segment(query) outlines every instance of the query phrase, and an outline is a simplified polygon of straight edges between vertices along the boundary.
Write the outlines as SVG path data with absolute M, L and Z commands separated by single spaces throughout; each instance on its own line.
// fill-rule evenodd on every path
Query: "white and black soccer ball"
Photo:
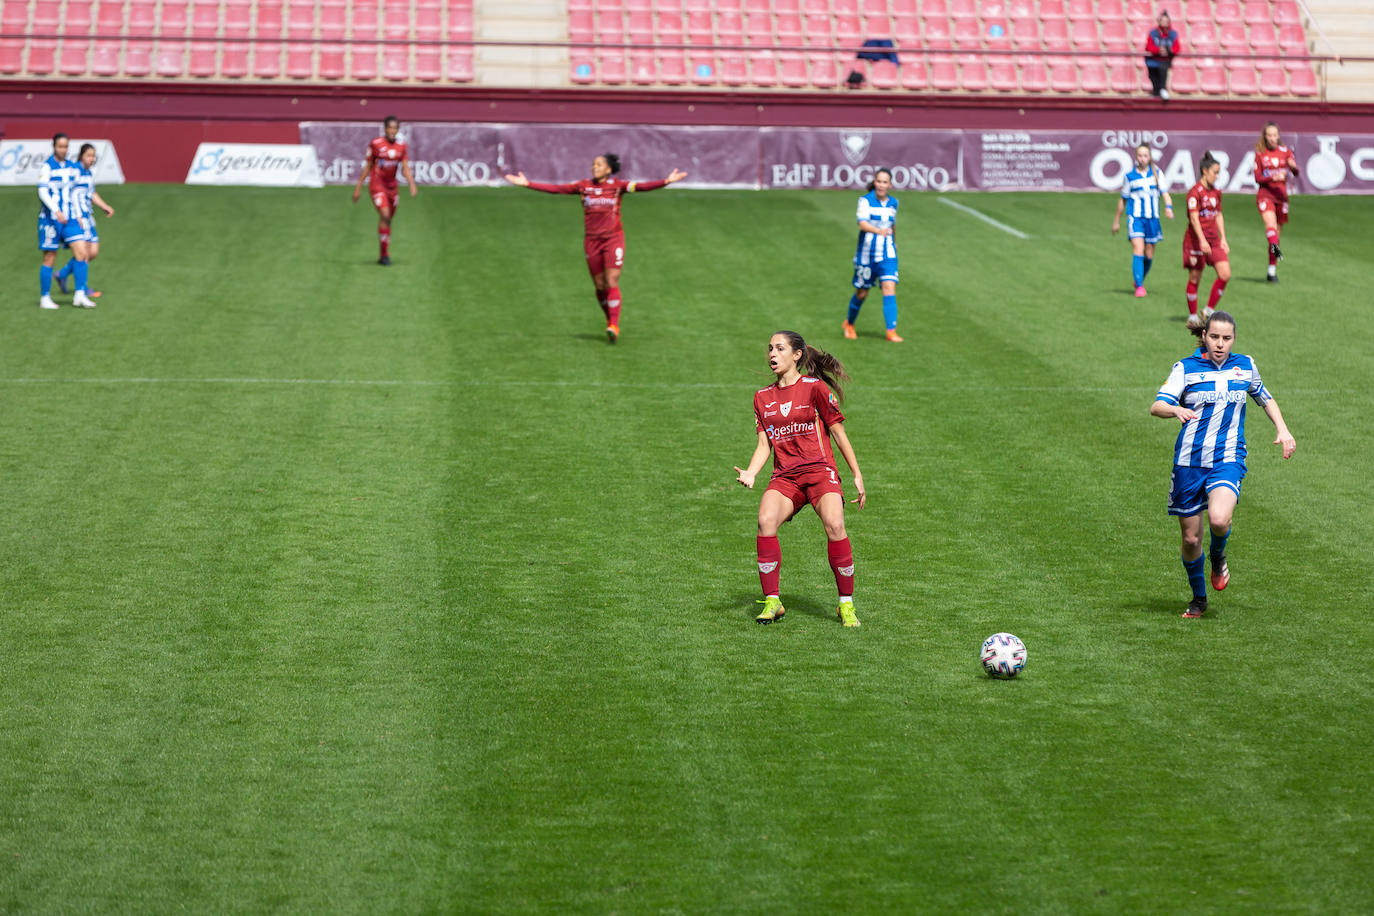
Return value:
M 1024 668 L 1027 657 L 1027 650 L 1023 642 L 1013 634 L 1003 632 L 994 634 L 986 639 L 982 645 L 980 659 L 983 667 L 990 676 L 997 679 L 1008 679 L 1016 677 Z

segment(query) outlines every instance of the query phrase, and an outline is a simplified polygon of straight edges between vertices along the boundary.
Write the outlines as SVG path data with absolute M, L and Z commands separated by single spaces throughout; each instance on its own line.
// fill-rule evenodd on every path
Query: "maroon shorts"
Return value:
M 1183 242 L 1183 267 L 1188 270 L 1199 269 L 1207 265 L 1215 266 L 1220 263 L 1229 261 L 1229 256 L 1221 247 L 1219 238 L 1208 238 L 1207 242 L 1211 250 L 1207 253 L 1203 252 L 1191 234 L 1186 233 Z
M 773 477 L 770 481 L 766 489 L 776 491 L 790 499 L 793 504 L 793 515 L 809 502 L 815 508 L 823 495 L 834 493 L 843 497 L 839 476 L 834 468 L 825 467 L 810 469 Z
M 380 211 L 384 206 L 394 213 L 398 202 L 398 187 L 385 188 L 370 185 L 369 192 L 375 207 Z
M 1276 215 L 1278 225 L 1287 224 L 1289 213 L 1289 202 L 1285 199 L 1281 199 L 1266 188 L 1260 187 L 1257 192 L 1257 208 L 1261 213 L 1272 212 Z
M 599 274 L 608 268 L 620 269 L 624 266 L 625 238 L 623 232 L 604 238 L 585 237 L 584 246 L 589 273 L 593 275 Z

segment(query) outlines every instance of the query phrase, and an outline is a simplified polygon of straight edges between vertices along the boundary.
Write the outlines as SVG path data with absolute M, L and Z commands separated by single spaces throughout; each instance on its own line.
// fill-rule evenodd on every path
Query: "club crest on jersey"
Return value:
M 780 408 L 781 414 L 784 418 L 788 417 L 792 406 L 791 402 L 781 403 Z
M 871 143 L 871 132 L 847 132 L 841 134 L 841 145 L 844 153 L 850 164 L 856 166 L 863 162 Z

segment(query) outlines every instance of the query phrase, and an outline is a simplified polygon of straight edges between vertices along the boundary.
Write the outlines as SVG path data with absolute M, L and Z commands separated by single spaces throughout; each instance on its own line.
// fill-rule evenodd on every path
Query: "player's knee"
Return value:
M 1202 541 L 1200 531 L 1190 531 L 1183 531 L 1182 538 L 1182 543 L 1184 552 L 1190 554 L 1194 554 L 1200 549 Z
M 845 539 L 847 535 L 843 520 L 842 519 L 837 522 L 825 522 L 824 527 L 828 541 L 837 541 Z
M 775 537 L 778 532 L 781 520 L 761 512 L 758 519 L 758 535 L 762 537 Z

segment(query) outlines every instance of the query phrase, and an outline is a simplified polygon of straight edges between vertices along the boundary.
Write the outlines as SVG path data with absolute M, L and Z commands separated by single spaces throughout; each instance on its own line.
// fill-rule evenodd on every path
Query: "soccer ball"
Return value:
M 1014 678 L 1024 667 L 1027 656 L 1027 649 L 1019 638 L 1009 633 L 996 633 L 985 640 L 982 645 L 980 658 L 984 669 L 992 678 L 1005 679 Z

